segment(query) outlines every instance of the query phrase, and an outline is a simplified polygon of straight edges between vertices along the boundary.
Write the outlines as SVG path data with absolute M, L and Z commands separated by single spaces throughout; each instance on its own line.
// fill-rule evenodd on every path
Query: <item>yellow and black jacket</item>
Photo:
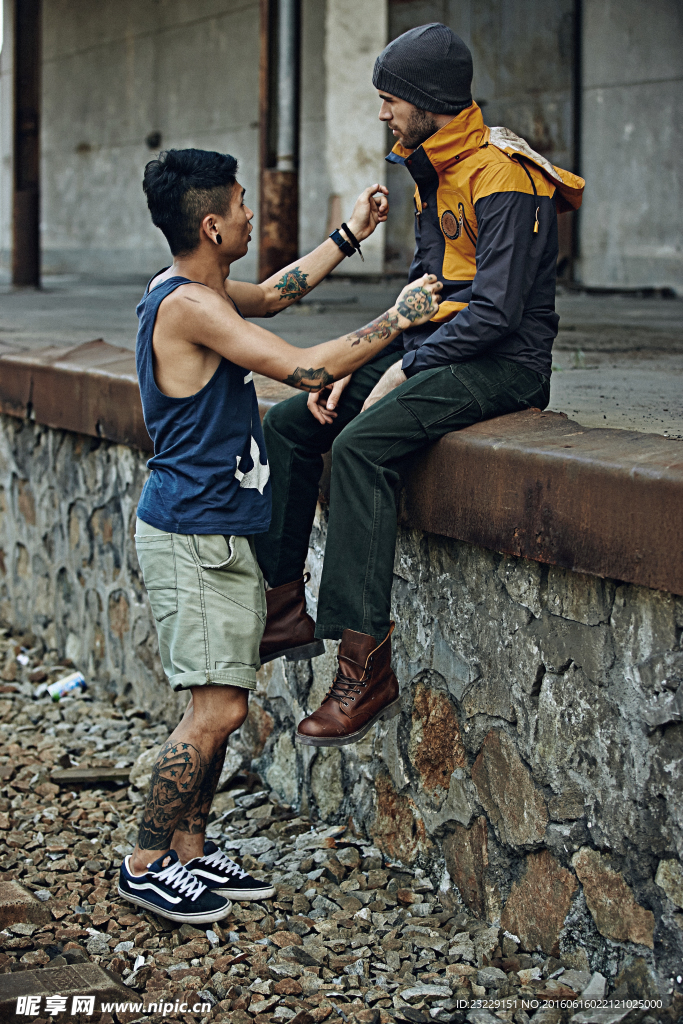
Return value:
M 474 103 L 412 152 L 397 144 L 387 160 L 404 163 L 415 181 L 416 249 L 410 272 L 411 282 L 425 273 L 435 274 L 443 283 L 443 300 L 436 316 L 428 323 L 404 332 L 403 368 L 408 377 L 426 369 L 474 359 L 485 354 L 495 354 L 519 363 L 550 377 L 551 351 L 559 319 L 554 309 L 558 242 L 556 213 L 580 207 L 584 180 L 552 165 L 507 129 L 485 127 L 480 108 Z

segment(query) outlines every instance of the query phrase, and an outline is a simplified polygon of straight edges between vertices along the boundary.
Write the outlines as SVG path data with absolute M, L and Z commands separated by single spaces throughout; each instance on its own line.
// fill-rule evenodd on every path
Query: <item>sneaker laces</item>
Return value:
M 218 868 L 225 871 L 230 874 L 235 875 L 240 879 L 248 877 L 248 873 L 233 861 L 221 850 L 218 849 L 210 854 L 202 857 L 202 861 L 208 866 Z
M 178 860 L 157 873 L 157 878 L 162 881 L 172 889 L 176 890 L 182 895 L 193 901 L 205 891 L 206 885 L 199 880 Z

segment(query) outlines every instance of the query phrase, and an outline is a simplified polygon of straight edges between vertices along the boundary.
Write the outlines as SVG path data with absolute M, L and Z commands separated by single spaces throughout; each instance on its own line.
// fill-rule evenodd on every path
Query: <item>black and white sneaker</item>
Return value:
M 132 874 L 129 867 L 129 856 L 121 864 L 118 892 L 125 898 L 172 921 L 195 924 L 216 922 L 228 915 L 232 907 L 231 901 L 205 885 L 181 863 L 176 852 L 171 851 L 149 865 L 148 871 L 141 875 Z
M 230 899 L 241 900 L 257 900 L 270 898 L 276 894 L 276 888 L 268 883 L 255 879 L 242 869 L 214 844 L 211 840 L 204 842 L 204 856 L 187 861 L 184 867 L 212 891 Z

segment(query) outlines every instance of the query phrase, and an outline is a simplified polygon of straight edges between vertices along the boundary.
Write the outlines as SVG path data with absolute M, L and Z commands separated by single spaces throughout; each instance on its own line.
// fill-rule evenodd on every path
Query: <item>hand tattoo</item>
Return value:
M 369 324 L 347 336 L 352 339 L 351 347 L 358 345 L 362 339 L 366 340 L 370 344 L 378 340 L 386 340 L 391 334 L 400 330 L 398 318 L 397 314 L 388 311 L 381 316 L 377 318 Z
M 413 322 L 424 317 L 424 315 L 432 310 L 432 294 L 423 287 L 418 290 L 409 292 L 398 300 L 396 307 L 400 315 L 411 322 Z
M 162 748 L 152 770 L 152 780 L 138 836 L 138 844 L 142 850 L 168 849 L 174 832 L 180 820 L 185 817 L 202 790 L 209 765 L 203 761 L 200 752 L 192 744 L 168 740 Z
M 324 367 L 316 369 L 311 368 L 305 369 L 298 366 L 294 372 L 284 379 L 284 383 L 305 391 L 319 391 L 333 382 L 333 377 Z
M 284 273 L 280 280 L 275 286 L 281 293 L 280 300 L 295 300 L 300 298 L 310 290 L 307 285 L 308 275 L 301 271 L 299 267 L 296 267 Z

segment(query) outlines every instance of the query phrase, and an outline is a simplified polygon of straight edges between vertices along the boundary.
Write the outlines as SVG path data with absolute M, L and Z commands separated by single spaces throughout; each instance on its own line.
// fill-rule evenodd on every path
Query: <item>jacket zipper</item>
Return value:
M 517 157 L 519 163 L 525 172 L 532 186 L 534 196 L 537 197 L 537 190 L 534 181 L 523 160 Z M 538 234 L 539 230 L 539 206 L 536 207 L 535 221 L 533 231 L 534 234 Z

